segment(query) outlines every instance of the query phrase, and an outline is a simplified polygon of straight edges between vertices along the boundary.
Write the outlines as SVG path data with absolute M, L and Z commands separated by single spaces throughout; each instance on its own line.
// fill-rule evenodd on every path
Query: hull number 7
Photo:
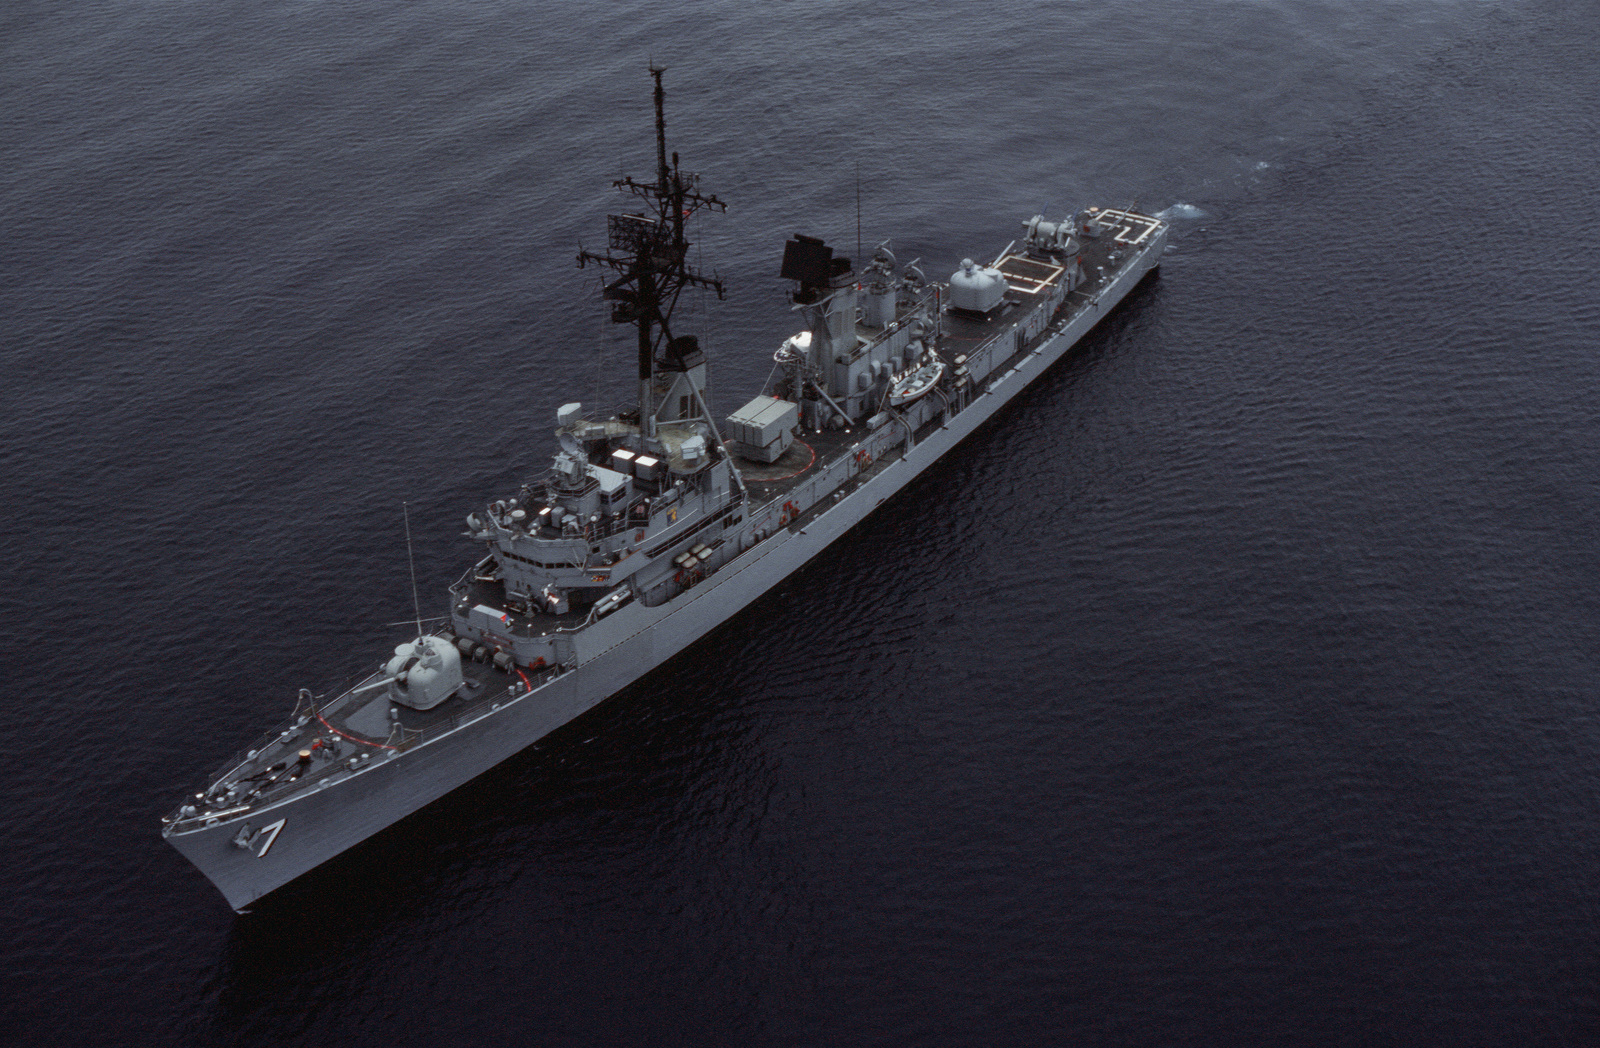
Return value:
M 264 840 L 256 854 L 258 858 L 264 857 L 273 844 L 286 823 L 286 819 L 281 819 L 264 827 L 258 833 L 256 838 Z

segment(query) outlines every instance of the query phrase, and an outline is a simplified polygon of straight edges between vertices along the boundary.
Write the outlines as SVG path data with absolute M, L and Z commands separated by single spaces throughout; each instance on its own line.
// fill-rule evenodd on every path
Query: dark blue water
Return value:
M 112 0 L 67 5 L 15 0 L 0 10 L 0 600 L 14 685 L 0 711 L 1 1042 L 25 1044 L 950 1044 L 1593 1044 L 1600 1035 L 1599 591 L 1600 171 L 1600 17 L 1588 3 L 1431 0 L 745 6 Z M 701 307 L 718 411 L 742 404 L 794 323 L 775 272 L 783 239 L 804 231 L 853 248 L 858 163 L 865 235 L 938 274 L 1017 235 L 1016 220 L 1099 202 L 1166 211 L 1179 229 L 1162 276 L 990 424 L 842 543 L 685 656 L 521 756 L 239 917 L 158 835 L 157 817 L 294 698 L 373 659 L 411 610 L 400 505 L 409 500 L 426 602 L 475 555 L 459 521 L 545 464 L 556 404 L 624 399 L 630 350 L 571 261 L 579 241 L 600 242 L 612 177 L 651 169 L 647 60 L 667 63 L 671 142 L 731 208 L 701 228 L 701 251 L 732 289 L 727 303 Z

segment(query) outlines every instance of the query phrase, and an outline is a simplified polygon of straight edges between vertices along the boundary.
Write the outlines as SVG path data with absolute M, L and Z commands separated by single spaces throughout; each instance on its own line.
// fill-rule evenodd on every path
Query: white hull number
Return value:
M 275 822 L 262 827 L 255 839 L 263 841 L 259 849 L 256 853 L 257 858 L 264 857 L 285 825 L 287 819 L 280 819 Z

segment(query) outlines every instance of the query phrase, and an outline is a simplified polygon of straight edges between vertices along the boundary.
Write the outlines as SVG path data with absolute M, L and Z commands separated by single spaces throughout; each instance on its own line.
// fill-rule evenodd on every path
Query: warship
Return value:
M 343 686 L 318 694 L 303 688 L 289 717 L 239 754 L 162 820 L 162 834 L 240 910 L 484 772 L 571 721 L 696 642 L 843 536 L 1057 361 L 1162 262 L 1168 223 L 1127 209 L 1088 207 L 1055 221 L 1036 214 L 991 262 L 965 258 L 946 281 L 928 280 L 915 260 L 900 264 L 887 241 L 859 266 L 817 237 L 797 234 L 784 245 L 780 270 L 803 328 L 776 347 L 771 374 L 759 393 L 719 423 L 707 405 L 708 362 L 695 334 L 677 332 L 672 316 L 686 289 L 723 296 L 723 284 L 688 265 L 688 223 L 699 213 L 726 210 L 666 148 L 662 69 L 654 65 L 655 178 L 614 183 L 631 204 L 608 218 L 605 251 L 579 250 L 577 265 L 601 267 L 612 321 L 637 329 L 637 402 L 606 417 L 570 402 L 557 411 L 553 463 L 546 472 L 466 516 L 467 537 L 486 552 L 450 588 L 448 615 L 426 630 L 418 610 L 415 636 Z

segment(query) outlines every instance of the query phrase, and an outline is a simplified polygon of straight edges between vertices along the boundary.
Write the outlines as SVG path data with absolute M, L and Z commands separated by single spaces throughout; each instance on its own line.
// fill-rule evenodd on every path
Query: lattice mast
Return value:
M 681 358 L 681 345 L 672 335 L 669 322 L 682 290 L 690 285 L 715 290 L 719 299 L 725 298 L 721 280 L 691 271 L 685 264 L 690 243 L 685 236 L 686 221 L 702 208 L 725 212 L 725 204 L 716 197 L 697 192 L 698 176 L 681 173 L 678 154 L 672 152 L 669 166 L 665 135 L 663 67 L 649 66 L 654 82 L 657 152 L 657 169 L 655 183 L 642 183 L 626 176 L 612 185 L 644 201 L 646 212 L 608 215 L 608 252 L 600 255 L 581 249 L 576 259 L 579 269 L 594 261 L 621 274 L 605 286 L 604 297 L 612 303 L 612 322 L 633 324 L 637 328 L 640 432 L 644 439 L 655 438 L 655 415 L 652 400 L 655 362 L 658 351 Z

